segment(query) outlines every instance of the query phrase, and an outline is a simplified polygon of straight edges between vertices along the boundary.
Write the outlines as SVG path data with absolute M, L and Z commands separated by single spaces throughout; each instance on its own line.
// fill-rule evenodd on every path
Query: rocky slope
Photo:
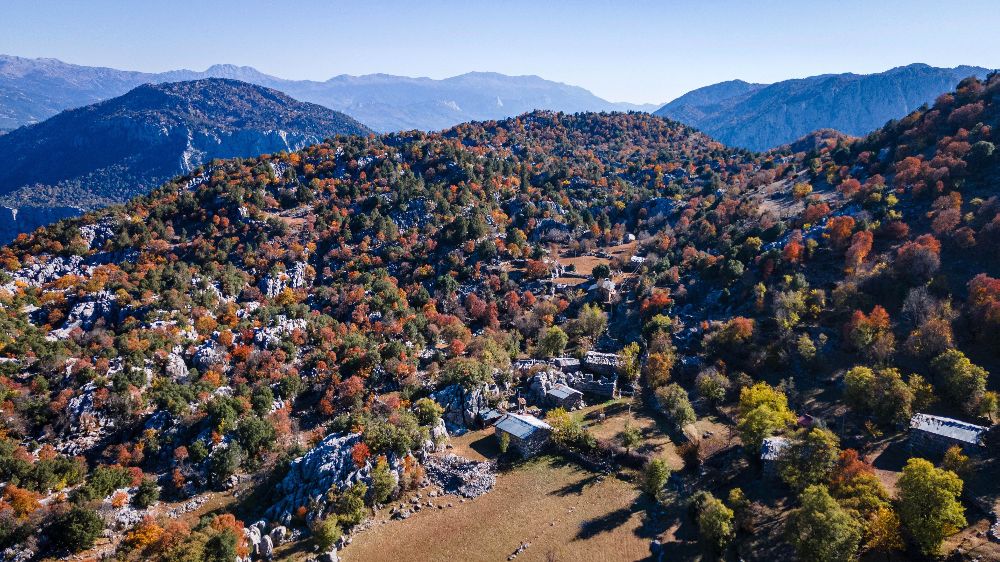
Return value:
M 765 150 L 791 142 L 817 129 L 832 128 L 849 135 L 862 136 L 880 127 L 890 120 L 900 118 L 951 89 L 962 79 L 969 76 L 983 77 L 989 72 L 985 68 L 966 66 L 951 68 L 937 68 L 922 64 L 913 64 L 876 74 L 860 75 L 851 73 L 824 75 L 784 81 L 769 85 L 747 83 L 740 81 L 723 82 L 693 91 L 661 107 L 655 114 L 675 119 L 698 128 L 729 145 L 757 150 Z
M 0 172 L 0 200 L 10 216 L 0 222 L 0 242 L 47 223 L 47 219 L 68 217 L 74 210 L 120 202 L 154 187 L 176 174 L 188 172 L 216 158 L 242 157 L 282 151 L 293 151 L 337 134 L 367 134 L 370 130 L 345 115 L 317 105 L 299 102 L 277 91 L 228 79 L 209 79 L 197 81 L 141 86 L 118 98 L 62 113 L 41 123 L 16 130 L 0 137 L 0 153 L 5 154 L 5 165 Z
M 277 89 L 297 99 L 320 104 L 348 114 L 376 130 L 385 132 L 411 129 L 437 130 L 470 120 L 500 119 L 536 109 L 547 109 L 571 112 L 584 111 L 638 110 L 651 111 L 657 106 L 607 102 L 582 88 L 545 80 L 536 76 L 508 76 L 500 74 L 475 72 L 440 80 L 378 74 L 359 76 L 340 75 L 325 81 L 287 80 L 264 74 L 250 67 L 215 65 L 202 72 L 181 70 L 159 73 L 148 73 L 72 65 L 53 59 L 31 59 L 0 55 L 0 128 L 11 128 L 43 120 L 63 110 L 89 104 L 120 95 L 140 84 L 219 78 L 229 78 Z
M 700 417 L 714 419 L 689 467 L 676 463 L 671 490 L 710 492 L 727 503 L 749 505 L 753 526 L 737 530 L 730 552 L 774 559 L 812 559 L 788 534 L 816 489 L 828 496 L 825 509 L 858 530 L 842 540 L 843 559 L 853 559 L 876 510 L 898 514 L 908 539 L 924 513 L 904 507 L 918 494 L 891 496 L 870 462 L 894 477 L 910 452 L 904 438 L 915 411 L 987 425 L 997 418 L 1000 320 L 1000 206 L 995 128 L 1000 124 L 1000 78 L 963 80 L 954 92 L 861 140 L 826 133 L 803 141 L 802 153 L 760 154 L 728 148 L 689 127 L 645 114 L 528 114 L 498 122 L 468 123 L 443 132 L 338 137 L 296 152 L 214 162 L 127 203 L 57 223 L 0 249 L 0 481 L 7 482 L 0 507 L 3 558 L 104 554 L 125 562 L 197 559 L 211 548 L 222 559 L 268 559 L 277 538 L 363 533 L 372 505 L 395 505 L 393 518 L 406 518 L 426 483 L 472 496 L 490 487 L 492 467 L 431 454 L 448 427 L 468 424 L 485 408 L 544 408 L 565 458 L 627 471 L 662 455 L 644 433 L 632 451 L 590 433 L 600 418 L 581 424 L 538 397 L 558 381 L 573 384 L 571 355 L 596 374 L 606 369 L 650 398 L 631 406 L 678 430 Z M 963 467 L 964 497 L 995 500 L 997 444 Z M 773 481 L 759 466 L 762 439 L 780 434 L 790 444 Z M 986 543 L 971 505 L 952 525 L 965 530 L 957 560 Z M 219 503 L 206 518 L 174 521 L 174 509 L 208 502 L 233 485 L 239 504 Z M 559 281 L 575 256 L 599 263 L 579 290 Z M 674 523 L 654 502 L 640 502 L 644 520 Z M 655 530 L 664 552 L 686 547 L 666 527 Z M 792 485 L 819 464 L 802 496 Z M 589 282 L 612 274 L 613 291 Z M 900 557 L 915 559 L 919 544 Z

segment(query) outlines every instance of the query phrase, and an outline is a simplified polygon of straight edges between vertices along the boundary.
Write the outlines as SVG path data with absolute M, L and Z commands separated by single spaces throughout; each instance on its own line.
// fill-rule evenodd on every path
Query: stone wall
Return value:
M 918 429 L 911 429 L 909 436 L 909 444 L 911 451 L 935 455 L 942 455 L 951 447 L 958 444 L 966 454 L 974 454 L 980 451 L 980 447 L 962 442 L 940 435 Z
M 527 458 L 536 455 L 541 452 L 550 439 L 551 431 L 543 429 L 538 429 L 527 437 L 522 439 L 510 434 L 510 447 L 514 450 L 523 458 Z

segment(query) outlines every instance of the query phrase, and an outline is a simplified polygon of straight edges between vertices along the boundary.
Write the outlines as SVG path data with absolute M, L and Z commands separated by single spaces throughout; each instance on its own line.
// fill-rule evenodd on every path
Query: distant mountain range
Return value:
M 203 80 L 139 86 L 121 97 L 61 113 L 38 124 L 22 127 L 0 137 L 0 152 L 6 160 L 0 170 L 0 203 L 9 209 L 0 218 L 0 242 L 55 217 L 77 214 L 80 210 L 124 201 L 216 158 L 247 157 L 282 151 L 293 151 L 339 134 L 368 134 L 373 131 L 344 114 L 315 104 L 299 102 L 276 90 L 228 79 Z
M 413 129 L 435 130 L 472 120 L 501 119 L 537 109 L 546 109 L 570 112 L 589 111 L 652 111 L 658 106 L 608 102 L 582 88 L 542 79 L 536 76 L 508 76 L 503 74 L 475 72 L 440 80 L 376 74 L 361 76 L 340 75 L 326 81 L 286 80 L 262 73 L 253 68 L 217 64 L 203 72 L 179 70 L 156 74 L 70 64 L 54 59 L 33 59 L 0 55 L 0 128 L 12 128 L 41 121 L 62 111 L 118 96 L 143 83 L 161 83 L 212 78 L 227 78 L 277 89 L 299 100 L 315 103 L 347 114 L 379 132 Z
M 700 129 L 728 145 L 759 150 L 764 150 L 792 142 L 817 129 L 834 129 L 848 135 L 861 136 L 879 128 L 889 120 L 899 118 L 953 88 L 962 79 L 971 76 L 984 77 L 991 71 L 985 68 L 969 66 L 939 68 L 921 64 L 914 64 L 875 74 L 831 74 L 784 81 L 768 85 L 749 83 L 737 80 L 719 83 L 689 92 L 658 109 L 655 114 L 677 120 Z

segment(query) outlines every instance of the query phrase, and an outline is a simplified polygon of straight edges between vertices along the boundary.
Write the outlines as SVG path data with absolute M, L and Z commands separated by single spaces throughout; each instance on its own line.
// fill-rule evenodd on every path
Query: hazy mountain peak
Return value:
M 178 173 L 187 172 L 216 158 L 248 157 L 266 153 L 296 150 L 338 134 L 367 134 L 371 131 L 346 115 L 315 104 L 300 102 L 276 90 L 227 78 L 207 78 L 194 81 L 141 85 L 119 97 L 65 112 L 40 123 L 21 128 L 0 137 L 0 151 L 8 158 L 0 173 L 0 202 L 15 209 L 26 205 L 41 209 L 98 206 L 121 201 L 149 190 Z M 26 228 L 35 226 L 27 216 L 18 222 Z M 7 224 L 0 238 L 16 235 Z
M 0 128 L 11 128 L 40 121 L 66 109 L 78 107 L 118 96 L 141 84 L 195 80 L 208 77 L 230 78 L 279 89 L 296 99 L 320 104 L 347 114 L 379 131 L 419 129 L 435 130 L 472 120 L 500 119 L 535 109 L 550 109 L 571 112 L 594 110 L 601 111 L 639 109 L 643 106 L 608 102 L 582 88 L 551 81 L 533 75 L 509 76 L 494 72 L 474 71 L 443 79 L 399 76 L 381 73 L 358 76 L 342 74 L 323 81 L 281 79 L 261 72 L 253 67 L 216 63 L 202 72 L 183 69 L 159 73 L 146 73 L 80 66 L 51 59 L 26 59 L 4 55 L 0 60 Z M 495 103 L 499 96 L 503 105 Z
M 657 110 L 655 114 L 675 119 L 698 128 L 730 145 L 761 150 L 792 142 L 817 129 L 831 128 L 852 136 L 865 135 L 892 119 L 899 118 L 954 87 L 959 81 L 971 75 L 985 77 L 989 69 L 969 66 L 938 68 L 922 63 L 916 63 L 873 74 L 840 73 L 820 75 L 783 81 L 768 85 L 752 84 L 737 80 L 715 84 L 689 92 Z

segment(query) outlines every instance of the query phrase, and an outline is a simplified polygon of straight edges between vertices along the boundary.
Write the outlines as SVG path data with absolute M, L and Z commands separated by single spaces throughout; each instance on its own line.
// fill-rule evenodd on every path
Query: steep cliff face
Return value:
M 828 128 L 853 136 L 862 136 L 951 90 L 959 81 L 968 76 L 984 77 L 989 70 L 977 67 L 935 68 L 920 63 L 877 74 L 864 75 L 850 74 L 824 75 L 763 85 L 738 82 L 721 83 L 691 92 L 657 110 L 655 114 L 675 119 L 698 128 L 729 145 L 763 151 L 793 141 L 814 130 Z
M 0 152 L 6 159 L 0 173 L 0 203 L 12 208 L 35 209 L 21 212 L 41 220 L 47 215 L 40 208 L 91 208 L 122 201 L 150 190 L 176 174 L 190 171 L 216 158 L 246 157 L 282 151 L 293 151 L 338 134 L 368 134 L 369 129 L 345 115 L 316 105 L 298 102 L 277 91 L 232 80 L 212 79 L 200 81 L 141 86 L 123 96 L 94 105 L 65 112 L 36 125 L 21 128 L 0 137 Z M 36 226 L 34 220 L 11 220 L 5 229 L 15 234 Z

